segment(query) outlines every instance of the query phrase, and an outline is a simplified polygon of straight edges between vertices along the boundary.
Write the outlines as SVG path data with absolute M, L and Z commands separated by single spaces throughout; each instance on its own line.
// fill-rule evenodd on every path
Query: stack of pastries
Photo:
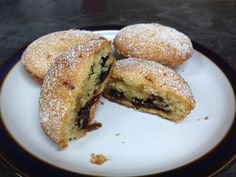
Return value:
M 119 31 L 113 40 L 113 44 L 117 52 L 125 58 L 117 61 L 112 54 L 112 42 L 102 36 L 89 31 L 77 30 L 70 30 L 57 32 L 48 34 L 36 40 L 29 45 L 23 54 L 21 60 L 26 70 L 34 79 L 42 83 L 39 101 L 39 117 L 41 126 L 45 133 L 62 149 L 68 146 L 68 142 L 73 139 L 77 139 L 85 135 L 90 131 L 101 127 L 101 123 L 93 122 L 94 115 L 99 98 L 102 94 L 111 101 L 130 107 L 143 112 L 154 114 L 175 122 L 182 120 L 191 112 L 195 105 L 195 101 L 190 88 L 186 81 L 177 73 L 173 69 L 176 65 L 181 64 L 191 57 L 193 52 L 193 48 L 190 39 L 182 33 L 172 28 L 155 23 L 148 24 L 139 24 L 127 26 Z

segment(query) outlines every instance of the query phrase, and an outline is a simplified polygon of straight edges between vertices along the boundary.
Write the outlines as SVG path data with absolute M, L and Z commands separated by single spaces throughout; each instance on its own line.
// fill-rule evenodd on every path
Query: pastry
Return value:
M 48 34 L 39 38 L 30 44 L 26 49 L 23 54 L 21 58 L 21 60 L 25 68 L 31 76 L 35 79 L 41 83 L 53 59 L 63 52 L 67 50 L 77 44 L 81 44 L 87 42 L 92 39 L 96 39 L 102 36 L 95 34 L 91 33 L 93 32 L 78 30 L 68 30 L 66 31 L 61 31 Z
M 111 54 L 111 42 L 106 40 L 105 38 L 100 38 L 98 39 L 93 39 L 84 44 L 77 45 L 58 56 L 52 63 L 44 79 L 40 95 L 39 108 L 39 115 L 41 126 L 44 131 L 60 148 L 64 148 L 68 146 L 68 141 L 72 139 L 77 139 L 85 135 L 89 131 L 97 128 L 102 125 L 99 123 L 92 124 L 92 120 L 94 115 L 96 104 L 100 95 L 103 90 L 109 76 L 110 71 L 112 68 L 115 59 Z
M 143 59 L 155 61 L 167 66 L 173 67 L 184 62 L 192 56 L 193 50 L 192 44 L 190 39 L 184 34 L 178 31 L 173 28 L 155 23 L 148 24 L 137 24 L 128 26 L 120 30 L 117 34 L 114 39 L 114 45 L 118 53 L 119 53 L 126 57 L 143 58 Z
M 130 58 L 117 61 L 111 74 L 110 80 L 105 89 L 104 94 L 105 97 L 112 101 L 128 107 L 134 108 L 140 111 L 153 114 L 159 115 L 164 118 L 174 121 L 179 121 L 188 115 L 195 105 L 195 101 L 190 88 L 186 81 L 177 73 L 173 70 L 156 62 L 141 59 L 133 58 Z

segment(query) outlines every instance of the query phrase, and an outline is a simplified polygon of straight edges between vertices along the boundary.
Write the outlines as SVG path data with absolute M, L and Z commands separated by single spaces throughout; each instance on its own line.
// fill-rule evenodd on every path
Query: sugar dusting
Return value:
M 162 56 L 169 53 L 171 51 L 167 50 L 171 48 L 175 49 L 176 53 L 175 55 L 179 57 L 186 58 L 184 57 L 190 58 L 193 50 L 193 49 L 191 41 L 186 35 L 180 32 L 173 28 L 155 23 L 151 23 L 149 24 L 137 24 L 128 26 L 122 29 L 117 35 L 115 39 L 118 43 L 124 44 L 130 56 L 135 55 L 142 55 L 148 51 L 149 50 L 153 49 L 154 53 L 156 48 L 157 50 L 161 52 L 160 56 Z M 153 55 L 150 52 L 149 55 Z
M 78 90 L 78 86 L 74 85 L 76 89 L 71 90 L 65 89 L 67 87 L 62 87 L 62 82 L 63 84 L 64 79 L 70 79 L 70 74 L 76 77 L 83 77 L 81 74 L 79 75 L 75 73 L 82 72 L 78 70 L 86 61 L 86 57 L 89 56 L 99 49 L 103 42 L 108 40 L 104 38 L 99 38 L 101 39 L 97 39 L 91 40 L 85 44 L 77 45 L 65 52 L 60 55 L 54 60 L 47 73 L 44 80 L 41 90 L 39 103 L 40 103 L 39 113 L 39 117 L 41 124 L 45 131 L 53 140 L 57 142 L 59 137 L 63 121 L 62 120 L 67 113 L 70 112 L 71 107 L 71 103 L 76 97 L 74 90 Z M 69 74 L 65 75 L 65 69 L 66 69 Z
M 132 80 L 144 80 L 142 79 L 146 76 L 151 75 L 155 78 L 154 84 L 160 88 L 166 89 L 176 93 L 175 94 L 190 101 L 192 105 L 195 105 L 195 101 L 190 88 L 186 81 L 177 73 L 173 70 L 156 62 L 152 61 L 142 60 L 144 59 L 131 58 L 127 58 L 129 59 L 125 59 L 117 61 L 114 69 L 116 74 L 120 75 L 120 76 L 125 78 L 129 78 Z
M 77 30 L 67 30 L 65 31 L 61 31 L 48 34 L 39 38 L 30 44 L 27 48 L 22 56 L 22 63 L 31 74 L 34 75 L 40 79 L 43 79 L 53 59 L 65 51 L 77 44 L 86 42 L 92 39 L 96 39 L 102 36 L 95 34 L 89 31 Z

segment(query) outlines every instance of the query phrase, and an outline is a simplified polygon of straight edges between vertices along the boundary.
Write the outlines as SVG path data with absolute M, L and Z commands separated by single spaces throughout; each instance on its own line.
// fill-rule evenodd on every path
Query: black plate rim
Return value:
M 69 177 L 82 176 L 89 176 L 69 171 L 52 165 L 39 159 L 26 150 L 12 137 L 10 133 L 5 126 L 1 115 L 0 117 L 0 136 L 1 142 L 5 142 L 0 146 L 0 158 L 3 163 L 12 171 L 16 174 L 19 174 L 23 176 L 58 176 L 56 177 L 65 176 Z M 236 158 L 236 114 L 234 120 L 230 129 L 221 142 L 209 152 L 203 156 L 187 164 L 180 167 L 163 172 L 147 176 L 163 176 L 167 177 L 172 176 L 180 177 L 189 176 L 214 176 L 219 174 L 223 172 L 231 166 L 235 162 Z M 219 67 L 226 76 L 230 83 L 233 89 L 235 96 L 236 94 L 236 73 L 227 63 L 224 59 L 205 47 L 193 41 L 194 50 L 195 49 L 205 55 L 214 63 Z M 11 56 L 6 59 L 0 66 L 0 89 L 2 86 L 3 82 L 11 68 L 16 64 L 25 48 L 25 46 L 18 50 Z M 118 30 L 124 27 L 124 25 L 105 25 L 101 26 L 95 26 L 81 27 L 80 29 L 88 30 L 92 31 L 99 30 Z

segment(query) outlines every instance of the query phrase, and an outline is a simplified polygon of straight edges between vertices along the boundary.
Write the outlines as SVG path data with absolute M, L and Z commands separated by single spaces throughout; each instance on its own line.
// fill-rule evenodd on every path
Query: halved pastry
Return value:
M 190 88 L 186 81 L 178 74 L 175 71 L 156 62 L 140 59 L 132 58 L 117 61 L 111 75 L 111 77 L 104 92 L 104 96 L 110 100 L 126 106 L 134 108 L 140 111 L 159 115 L 164 118 L 174 121 L 179 121 L 183 119 L 187 115 L 188 115 L 195 105 L 195 101 Z
M 41 125 L 44 131 L 60 148 L 65 148 L 68 144 L 68 140 L 80 138 L 85 135 L 87 131 L 101 127 L 100 123 L 91 124 L 94 114 L 97 101 L 103 90 L 108 78 L 115 59 L 111 54 L 111 42 L 106 40 L 105 38 L 91 40 L 85 44 L 77 45 L 57 57 L 51 65 L 45 77 L 41 91 L 40 96 L 39 118 L 40 118 Z

